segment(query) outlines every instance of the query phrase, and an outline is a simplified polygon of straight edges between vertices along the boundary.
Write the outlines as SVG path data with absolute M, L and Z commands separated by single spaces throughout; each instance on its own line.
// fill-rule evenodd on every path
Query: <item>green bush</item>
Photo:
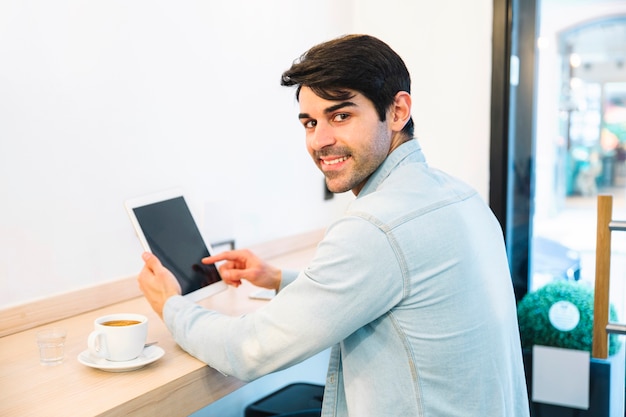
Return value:
M 528 293 L 520 302 L 517 309 L 522 345 L 524 349 L 537 345 L 566 348 L 587 351 L 591 352 L 592 340 L 594 293 L 592 288 L 577 282 L 567 281 L 555 281 L 532 293 Z M 549 318 L 549 309 L 558 301 L 568 301 L 578 308 L 580 319 L 576 327 L 568 331 L 562 331 L 553 326 Z M 610 334 L 609 339 L 609 355 L 613 355 L 621 349 L 621 343 L 617 334 Z M 609 311 L 609 321 L 617 322 L 617 312 L 611 303 Z

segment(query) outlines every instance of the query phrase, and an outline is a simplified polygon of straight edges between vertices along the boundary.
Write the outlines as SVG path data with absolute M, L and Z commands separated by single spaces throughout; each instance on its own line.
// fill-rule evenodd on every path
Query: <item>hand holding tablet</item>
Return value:
M 144 252 L 142 258 L 145 263 L 137 278 L 140 289 L 153 310 L 162 318 L 165 304 L 170 297 L 182 294 L 180 285 L 176 277 L 167 269 L 162 265 L 158 258 L 149 252 Z
M 199 230 L 186 202 L 183 193 L 179 190 L 171 190 L 128 200 L 125 204 L 126 208 L 139 239 L 146 251 L 154 254 L 162 264 L 166 268 L 171 272 L 178 282 L 182 295 L 195 301 L 208 297 L 227 288 L 214 264 L 206 265 L 201 262 L 203 258 L 210 256 L 210 249 Z

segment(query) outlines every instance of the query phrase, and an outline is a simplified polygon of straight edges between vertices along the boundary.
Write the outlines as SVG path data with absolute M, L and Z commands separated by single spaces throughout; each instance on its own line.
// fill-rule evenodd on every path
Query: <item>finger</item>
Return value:
M 142 254 L 142 258 L 144 262 L 146 267 L 151 271 L 155 271 L 155 269 L 160 267 L 161 266 L 161 262 L 160 261 L 156 256 L 149 252 L 145 252 Z
M 202 259 L 202 263 L 209 264 L 218 262 L 226 260 L 226 261 L 239 262 L 245 262 L 246 258 L 245 254 L 248 253 L 244 250 L 232 250 L 228 251 L 225 251 Z
M 220 272 L 221 273 L 225 271 L 234 270 L 232 269 L 237 269 L 235 262 L 231 261 L 225 261 L 225 262 L 219 265 L 218 268 L 218 269 Z
M 249 269 L 228 269 L 224 270 L 220 270 L 220 274 L 224 280 L 230 283 L 235 283 L 238 285 L 240 285 L 242 281 L 254 276 L 254 271 Z
M 222 253 L 204 258 L 200 261 L 204 264 L 213 264 L 221 261 L 228 260 L 233 260 L 237 258 L 230 258 L 228 252 L 222 252 Z
M 224 282 L 228 285 L 235 287 L 238 287 L 240 284 L 241 286 L 241 280 L 235 279 L 233 279 L 227 275 L 225 277 L 223 274 L 222 278 Z

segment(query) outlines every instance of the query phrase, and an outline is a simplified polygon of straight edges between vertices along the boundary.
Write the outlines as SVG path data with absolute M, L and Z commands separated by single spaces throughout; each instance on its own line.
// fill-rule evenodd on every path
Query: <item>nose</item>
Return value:
M 335 142 L 334 132 L 332 127 L 330 124 L 323 122 L 319 122 L 316 126 L 314 131 L 310 134 L 309 138 L 309 146 L 315 150 L 319 150 L 327 146 L 333 145 Z

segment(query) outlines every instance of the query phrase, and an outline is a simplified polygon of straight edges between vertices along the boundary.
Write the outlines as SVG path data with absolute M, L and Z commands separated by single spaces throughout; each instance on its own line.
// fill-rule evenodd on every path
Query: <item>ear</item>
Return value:
M 390 115 L 389 124 L 392 130 L 398 132 L 402 130 L 411 117 L 411 105 L 412 103 L 410 94 L 405 91 L 399 91 L 396 95 L 390 110 Z

